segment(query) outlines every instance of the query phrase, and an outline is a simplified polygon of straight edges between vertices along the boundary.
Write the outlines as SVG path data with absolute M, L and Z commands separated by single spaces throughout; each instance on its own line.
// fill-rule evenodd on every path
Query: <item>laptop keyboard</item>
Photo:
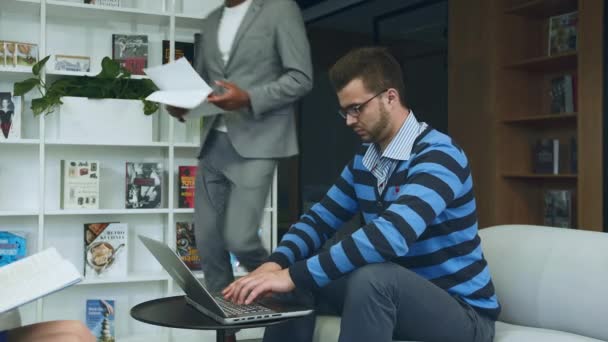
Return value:
M 255 304 L 251 304 L 247 305 L 245 304 L 241 305 L 232 303 L 232 302 L 225 299 L 221 296 L 214 296 L 215 300 L 222 309 L 227 313 L 231 315 L 239 316 L 258 313 L 266 313 L 273 311 L 261 305 Z

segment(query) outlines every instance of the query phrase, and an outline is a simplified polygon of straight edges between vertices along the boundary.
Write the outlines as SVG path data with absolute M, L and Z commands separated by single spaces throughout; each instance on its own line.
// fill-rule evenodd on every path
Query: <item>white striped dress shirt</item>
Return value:
M 381 155 L 379 145 L 372 143 L 363 157 L 363 165 L 370 170 L 377 180 L 378 194 L 382 194 L 388 180 L 399 162 L 409 159 L 415 141 L 419 134 L 423 132 L 428 125 L 425 122 L 419 123 L 411 110 L 406 120 L 395 136 L 388 145 Z

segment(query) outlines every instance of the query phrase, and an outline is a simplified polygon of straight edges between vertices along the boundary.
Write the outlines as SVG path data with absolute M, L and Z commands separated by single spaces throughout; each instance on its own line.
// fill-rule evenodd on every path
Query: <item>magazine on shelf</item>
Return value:
M 38 62 L 38 48 L 37 44 L 26 43 L 20 42 L 16 42 L 16 48 L 15 65 L 20 66 L 30 67 Z
M 84 274 L 87 279 L 95 279 L 111 277 L 125 277 L 127 273 L 128 239 L 128 224 L 124 223 L 111 222 L 102 222 L 100 223 L 88 223 L 84 225 L 85 232 L 84 236 L 85 256 L 84 254 L 85 268 Z
M 80 72 L 90 72 L 90 57 L 86 56 L 79 56 L 59 55 L 55 55 L 55 70 L 59 71 Z
M 24 232 L 10 231 L 0 231 L 0 267 L 4 266 L 19 260 L 23 259 L 27 254 L 27 237 Z
M 548 226 L 566 228 L 573 228 L 573 192 L 570 190 L 558 190 L 552 189 L 550 190 L 545 190 L 544 195 L 544 225 Z
M 564 54 L 562 53 L 573 52 L 577 50 L 577 41 L 578 11 L 554 16 L 549 18 L 549 55 Z
M 160 208 L 162 205 L 163 179 L 163 167 L 162 163 L 139 162 L 126 162 L 126 196 L 125 207 L 128 209 L 143 209 Z
M 195 183 L 197 168 L 197 166 L 178 166 L 178 208 L 194 208 L 195 188 Z
M 100 165 L 98 160 L 61 160 L 61 209 L 99 209 L 99 195 Z
M 176 222 L 176 252 L 188 267 L 192 270 L 201 270 L 200 257 L 197 247 L 194 231 L 194 223 L 190 222 Z
M 115 301 L 108 299 L 88 299 L 86 302 L 86 325 L 98 342 L 113 342 L 116 340 L 115 327 Z
M 0 296 L 0 313 L 6 312 L 40 298 L 75 284 L 82 280 L 82 276 L 71 262 L 63 258 L 55 248 L 51 247 L 43 251 L 24 258 L 7 265 L 0 267 L 0 284 L 2 284 L 2 296 Z
M 6 65 L 6 59 L 5 46 L 4 41 L 1 41 L 0 39 L 0 67 Z
M 115 61 L 119 62 L 122 67 L 134 75 L 143 75 L 148 62 L 148 39 L 147 35 L 117 34 L 112 34 L 112 56 Z
M 0 92 L 0 142 L 10 140 L 15 140 L 21 138 L 21 125 L 23 106 L 23 96 L 14 96 L 9 92 Z
M 193 64 L 194 50 L 194 43 L 176 41 L 174 47 L 174 60 L 177 60 L 182 57 L 186 58 L 191 65 Z M 170 40 L 162 40 L 162 64 L 169 63 L 170 59 Z
M 573 75 L 566 74 L 568 75 L 562 75 L 551 79 L 550 106 L 551 113 L 572 113 L 576 111 L 575 104 L 575 84 Z
M 16 43 L 14 42 L 5 41 L 4 43 L 5 59 L 5 66 L 13 67 L 16 66 Z

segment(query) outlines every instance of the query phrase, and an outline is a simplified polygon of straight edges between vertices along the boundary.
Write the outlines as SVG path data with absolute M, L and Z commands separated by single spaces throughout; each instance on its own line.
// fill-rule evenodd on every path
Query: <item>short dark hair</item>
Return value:
M 405 92 L 405 88 L 401 66 L 392 54 L 386 48 L 380 47 L 365 47 L 352 50 L 338 60 L 330 69 L 329 74 L 330 80 L 337 93 L 354 79 L 361 78 L 365 89 L 376 94 L 384 89 L 393 88 L 399 92 L 400 102 L 406 107 Z

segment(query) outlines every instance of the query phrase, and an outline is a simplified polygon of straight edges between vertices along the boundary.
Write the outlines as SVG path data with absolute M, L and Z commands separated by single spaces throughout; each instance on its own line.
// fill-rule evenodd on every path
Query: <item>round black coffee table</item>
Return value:
M 240 324 L 228 325 L 221 324 L 197 310 L 187 303 L 184 296 L 169 297 L 157 299 L 141 303 L 133 307 L 130 312 L 131 316 L 136 320 L 150 324 L 155 325 L 173 328 L 207 330 L 216 330 L 216 342 L 224 342 L 225 334 L 226 330 L 234 330 L 261 327 L 264 327 L 285 322 L 293 318 L 285 318 L 274 320 L 244 323 Z

